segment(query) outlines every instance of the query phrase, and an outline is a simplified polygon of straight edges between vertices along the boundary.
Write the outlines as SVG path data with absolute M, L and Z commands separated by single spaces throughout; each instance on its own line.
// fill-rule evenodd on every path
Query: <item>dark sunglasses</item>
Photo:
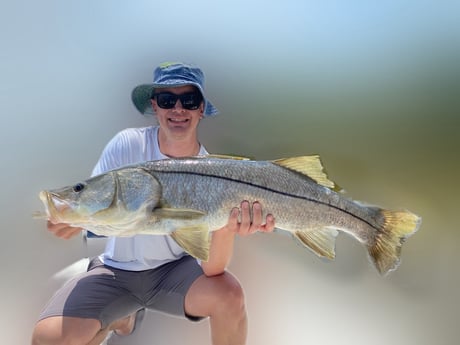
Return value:
M 194 110 L 198 109 L 201 104 L 203 100 L 203 97 L 201 93 L 197 91 L 186 93 L 178 95 L 168 92 L 153 93 L 152 99 L 155 99 L 158 106 L 163 109 L 172 109 L 175 105 L 178 99 L 179 99 L 181 103 L 183 108 L 189 110 Z

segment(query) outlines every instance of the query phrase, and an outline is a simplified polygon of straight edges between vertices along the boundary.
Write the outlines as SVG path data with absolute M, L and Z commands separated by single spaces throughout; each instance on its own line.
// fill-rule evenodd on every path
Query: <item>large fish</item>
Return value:
M 334 183 L 327 178 L 318 156 L 306 156 L 268 161 L 258 161 L 214 156 L 198 157 L 151 161 L 114 170 L 64 188 L 41 192 L 40 197 L 46 208 L 46 217 L 55 222 L 64 222 L 87 229 L 99 235 L 110 236 L 131 236 L 137 234 L 171 235 L 181 247 L 191 255 L 204 261 L 208 260 L 209 232 L 223 227 L 228 221 L 229 211 L 243 200 L 258 201 L 263 205 L 264 213 L 272 213 L 276 218 L 276 228 L 290 232 L 303 244 L 320 256 L 333 259 L 335 255 L 335 239 L 339 231 L 346 232 L 366 246 L 370 257 L 380 273 L 384 274 L 398 267 L 401 247 L 405 239 L 418 229 L 421 219 L 413 213 L 406 211 L 391 211 L 372 206 L 366 206 L 349 199 L 337 191 Z

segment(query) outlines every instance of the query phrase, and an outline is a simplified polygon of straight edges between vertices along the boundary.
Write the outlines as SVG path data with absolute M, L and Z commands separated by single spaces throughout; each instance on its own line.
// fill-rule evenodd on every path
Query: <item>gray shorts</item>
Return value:
M 114 321 L 143 308 L 151 309 L 171 315 L 187 318 L 196 322 L 202 318 L 186 315 L 184 309 L 185 296 L 191 285 L 203 272 L 201 267 L 193 257 L 185 256 L 177 261 L 170 262 L 152 270 L 138 271 L 126 271 L 104 265 L 96 258 L 91 261 L 87 272 L 81 274 L 72 279 L 56 292 L 40 315 L 40 320 L 52 316 L 63 316 L 98 319 L 104 328 Z

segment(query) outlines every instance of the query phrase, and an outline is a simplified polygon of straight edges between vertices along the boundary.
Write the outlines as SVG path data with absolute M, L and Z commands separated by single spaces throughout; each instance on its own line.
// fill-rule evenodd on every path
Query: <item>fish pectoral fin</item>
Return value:
M 206 214 L 203 212 L 198 210 L 190 209 L 186 209 L 168 208 L 163 207 L 159 208 L 155 208 L 152 212 L 153 216 L 162 219 L 187 220 L 193 220 L 203 218 Z
M 332 260 L 335 258 L 335 239 L 338 234 L 337 230 L 330 228 L 323 228 L 319 229 L 303 231 L 297 231 L 294 233 L 296 238 L 303 244 L 315 252 L 318 256 L 325 257 Z
M 272 161 L 272 163 L 291 170 L 295 171 L 304 175 L 312 179 L 319 184 L 328 188 L 335 190 L 340 190 L 340 188 L 332 181 L 327 177 L 320 159 L 319 155 L 313 155 L 309 156 L 304 156 L 280 159 Z
M 208 225 L 205 223 L 179 228 L 171 233 L 172 238 L 177 242 L 179 246 L 192 256 L 203 261 L 208 261 L 209 257 L 210 238 Z

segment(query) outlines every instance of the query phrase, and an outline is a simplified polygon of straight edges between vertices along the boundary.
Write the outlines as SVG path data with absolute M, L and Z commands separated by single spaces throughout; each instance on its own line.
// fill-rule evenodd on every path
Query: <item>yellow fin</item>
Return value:
M 331 259 L 331 260 L 335 258 L 335 241 L 338 231 L 334 229 L 328 228 L 322 228 L 317 230 L 297 231 L 295 233 L 295 237 L 303 244 L 315 252 L 319 256 L 325 257 Z
M 179 246 L 192 256 L 203 261 L 208 261 L 209 257 L 209 249 L 210 243 L 209 228 L 206 223 L 203 223 L 192 226 L 182 227 L 171 233 L 172 238 L 177 242 Z
M 203 212 L 198 210 L 190 209 L 181 209 L 161 207 L 153 210 L 152 212 L 154 217 L 157 217 L 163 219 L 186 220 L 192 220 L 202 218 L 206 214 Z
M 378 233 L 377 233 L 373 242 L 368 248 L 369 254 L 380 274 L 385 275 L 391 271 L 395 270 L 399 266 L 402 245 L 407 238 L 417 231 L 421 223 L 421 218 L 418 216 L 408 211 L 398 211 L 380 210 L 380 214 L 384 218 L 382 227 Z
M 321 185 L 335 190 L 339 189 L 333 181 L 329 180 L 323 168 L 319 155 L 313 155 L 309 156 L 304 156 L 279 159 L 271 162 L 283 167 L 297 172 L 307 176 L 312 179 L 316 182 Z
M 251 158 L 240 156 L 232 155 L 214 154 L 210 154 L 205 156 L 205 157 L 214 158 L 225 159 L 242 160 L 251 160 Z

